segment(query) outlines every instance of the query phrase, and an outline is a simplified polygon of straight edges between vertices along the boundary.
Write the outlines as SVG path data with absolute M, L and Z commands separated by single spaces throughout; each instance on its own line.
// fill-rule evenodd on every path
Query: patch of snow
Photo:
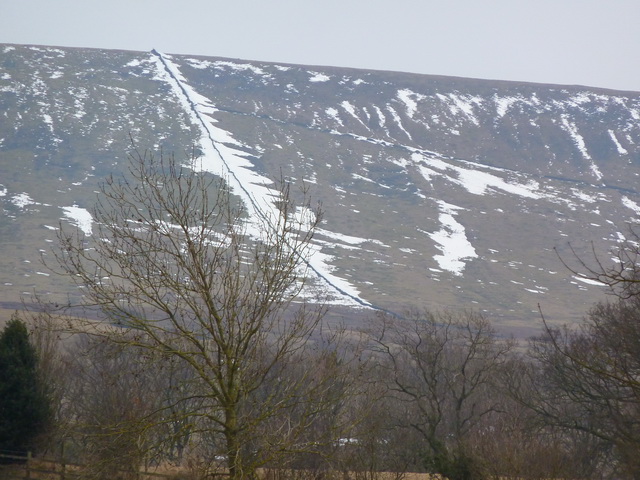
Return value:
M 316 72 L 310 71 L 308 72 L 311 76 L 309 80 L 311 82 L 317 83 L 320 82 L 326 82 L 332 79 L 328 76 L 319 72 Z
M 610 97 L 604 95 L 600 95 L 593 92 L 584 91 L 576 94 L 568 98 L 567 102 L 571 105 L 580 107 L 588 103 L 593 103 L 597 102 L 601 103 L 605 103 L 609 101 Z
M 454 92 L 447 95 L 437 94 L 436 96 L 449 107 L 450 112 L 455 116 L 462 112 L 474 125 L 479 125 L 479 122 L 474 113 L 474 105 L 481 105 L 484 100 L 481 96 L 462 95 L 456 92 Z
M 339 295 L 333 295 L 329 302 L 336 305 L 355 307 L 369 306 L 370 305 L 359 298 L 360 294 L 359 290 L 343 279 L 333 274 L 334 267 L 329 263 L 333 260 L 333 256 L 323 253 L 319 245 L 310 245 L 311 250 L 309 264 L 314 270 L 322 272 L 320 279 L 325 284 L 316 288 L 312 287 L 302 291 L 301 298 L 312 298 L 319 297 L 326 300 L 327 290 L 334 291 Z
M 46 124 L 48 125 L 50 130 L 53 131 L 53 122 L 52 117 L 48 114 L 44 113 L 43 115 L 43 119 Z
M 430 184 L 433 180 L 433 177 L 437 177 L 442 176 L 442 174 L 438 172 L 423 165 L 419 164 L 418 166 L 418 170 L 425 180 L 427 180 Z
M 589 167 L 592 173 L 597 180 L 602 180 L 603 176 L 598 166 L 593 162 L 591 162 L 590 167 Z
M 310 173 L 312 174 L 307 175 L 306 174 L 302 181 L 306 183 L 317 184 L 317 174 L 314 172 Z
M 590 195 L 581 191 L 576 188 L 571 188 L 571 192 L 579 199 L 582 201 L 589 203 L 594 203 L 598 201 L 598 198 L 592 195 Z
M 588 278 L 577 275 L 574 275 L 573 278 L 579 281 L 589 285 L 600 286 L 607 286 L 604 283 Z
M 20 208 L 23 208 L 29 205 L 36 204 L 36 202 L 26 193 L 22 193 L 16 195 L 12 197 L 11 202 L 12 203 L 16 206 Z
M 494 95 L 493 99 L 496 104 L 496 109 L 497 113 L 500 118 L 504 117 L 504 116 L 512 105 L 522 99 L 518 97 L 509 96 L 503 97 L 498 97 L 498 95 Z
M 239 72 L 249 71 L 257 75 L 266 75 L 266 72 L 262 69 L 251 64 L 247 63 L 237 63 L 225 61 L 217 61 L 213 63 L 214 68 L 226 67 Z
M 56 53 L 58 57 L 65 57 L 66 53 L 64 50 L 53 48 L 48 47 L 47 50 L 48 52 L 52 53 Z
M 92 217 L 89 211 L 74 204 L 73 206 L 67 207 L 62 207 L 65 216 L 70 220 L 72 224 L 79 228 L 85 235 L 90 236 L 92 233 L 92 224 L 93 222 Z
M 476 251 L 467 238 L 464 226 L 455 220 L 455 216 L 460 207 L 439 200 L 437 201 L 440 212 L 439 218 L 442 228 L 438 231 L 427 235 L 437 244 L 437 248 L 442 252 L 440 255 L 435 255 L 434 258 L 440 267 L 458 276 L 462 275 L 464 269 L 467 261 L 478 257 Z
M 397 97 L 406 105 L 407 113 L 410 118 L 414 117 L 417 111 L 418 107 L 417 100 L 421 100 L 427 97 L 412 91 L 408 89 L 402 89 L 397 92 Z
M 626 242 L 627 239 L 626 238 L 621 232 L 615 232 L 615 233 L 611 235 L 614 236 L 616 241 L 620 243 L 622 243 Z
M 332 107 L 328 107 L 325 111 L 328 115 L 336 121 L 340 126 L 344 126 L 344 125 L 341 119 L 340 119 L 338 110 Z
M 478 195 L 485 195 L 489 189 L 495 189 L 527 198 L 537 199 L 543 197 L 538 191 L 540 187 L 537 181 L 530 181 L 525 184 L 509 183 L 502 178 L 484 171 L 466 168 L 448 163 L 443 160 L 420 153 L 415 152 L 411 156 L 412 160 L 418 164 L 421 174 L 430 182 L 433 175 L 445 176 L 452 182 L 461 186 L 471 193 Z M 447 172 L 453 172 L 455 175 L 447 175 Z
M 623 196 L 621 200 L 622 200 L 622 204 L 626 207 L 634 211 L 636 215 L 640 215 L 640 205 L 625 196 Z
M 381 242 L 377 240 L 347 235 L 333 232 L 318 228 L 315 234 L 323 236 L 345 243 L 352 245 L 359 245 L 363 243 L 369 242 L 388 247 Z
M 628 151 L 624 148 L 622 146 L 619 142 L 613 130 L 609 129 L 608 132 L 612 140 L 616 147 L 619 154 L 623 155 L 627 155 Z
M 214 68 L 219 70 L 228 69 L 240 72 L 249 71 L 257 75 L 268 75 L 263 69 L 254 65 L 247 63 L 240 63 L 228 61 L 210 61 L 190 58 L 185 61 L 193 68 L 200 69 Z

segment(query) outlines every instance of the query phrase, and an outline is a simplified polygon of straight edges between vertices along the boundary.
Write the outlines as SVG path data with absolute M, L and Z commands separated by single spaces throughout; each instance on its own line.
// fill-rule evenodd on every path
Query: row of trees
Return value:
M 229 443 L 217 420 L 225 411 L 208 396 L 198 372 L 166 352 L 120 343 L 94 333 L 74 333 L 41 361 L 52 416 L 39 445 L 54 456 L 64 450 L 65 458 L 89 465 L 93 478 L 113 478 L 125 469 L 133 476 L 142 466 L 179 465 L 197 475 L 228 469 L 238 478 L 253 478 L 258 468 L 327 475 L 338 472 L 354 472 L 368 478 L 385 471 L 439 473 L 451 479 L 515 477 L 540 478 L 638 478 L 640 442 L 640 402 L 638 376 L 640 369 L 640 301 L 636 298 L 594 305 L 581 331 L 549 328 L 526 346 L 499 337 L 485 317 L 473 312 L 415 312 L 402 319 L 386 316 L 376 317 L 366 333 L 313 338 L 313 345 L 266 373 L 262 356 L 251 360 L 253 371 L 263 370 L 264 384 L 246 394 L 238 411 L 238 454 L 229 456 Z M 42 345 L 53 330 L 38 327 L 31 336 Z M 132 340 L 140 333 L 127 331 Z M 239 463 L 231 470 L 232 459 Z
M 251 220 L 224 183 L 194 169 L 195 157 L 183 168 L 173 159 L 134 151 L 128 176 L 106 180 L 93 213 L 95 224 L 92 238 L 60 228 L 55 270 L 76 282 L 80 293 L 66 304 L 51 304 L 31 318 L 33 342 L 40 353 L 39 378 L 46 378 L 51 422 L 43 446 L 91 465 L 87 475 L 111 479 L 124 468 L 133 476 L 142 465 L 180 464 L 203 476 L 223 468 L 236 480 L 255 477 L 259 468 L 290 472 L 324 473 L 346 471 L 364 473 L 419 471 L 439 473 L 454 480 L 510 476 L 544 478 L 613 476 L 638 477 L 640 341 L 637 296 L 630 295 L 593 307 L 581 331 L 557 330 L 549 327 L 526 348 L 498 335 L 484 316 L 474 312 L 411 312 L 401 318 L 378 315 L 366 331 L 355 332 L 325 325 L 322 301 L 307 302 L 303 294 L 313 233 L 322 215 L 301 192 L 299 203 L 283 183 L 275 210 L 256 209 L 260 214 Z M 3 407 L 2 422 L 11 416 Z

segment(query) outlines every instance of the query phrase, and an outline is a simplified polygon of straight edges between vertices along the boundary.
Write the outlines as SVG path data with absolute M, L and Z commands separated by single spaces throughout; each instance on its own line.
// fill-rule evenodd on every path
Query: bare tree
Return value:
M 148 428 L 151 418 L 159 407 L 158 391 L 154 386 L 155 372 L 151 361 L 141 352 L 89 336 L 84 335 L 76 340 L 68 355 L 68 361 L 65 419 L 67 424 L 66 435 L 67 455 L 72 454 L 88 466 L 85 475 L 90 478 L 117 478 L 119 474 L 134 477 L 147 452 L 147 443 L 152 437 Z
M 513 346 L 512 342 L 499 340 L 488 320 L 478 313 L 425 312 L 412 314 L 406 320 L 381 316 L 379 329 L 373 340 L 374 349 L 380 360 L 381 376 L 388 378 L 388 391 L 402 409 L 397 421 L 419 433 L 425 445 L 423 456 L 428 471 L 439 473 L 453 479 L 473 477 L 473 466 L 465 442 L 485 418 L 501 408 L 500 398 L 491 394 L 493 381 Z
M 598 447 L 589 436 L 577 431 L 571 431 L 551 425 L 548 421 L 528 405 L 538 405 L 536 390 L 537 380 L 532 382 L 532 376 L 544 375 L 524 352 L 512 352 L 506 366 L 496 380 L 496 396 L 502 396 L 502 407 L 499 415 L 492 415 L 489 422 L 472 434 L 470 441 L 474 456 L 478 461 L 485 478 L 521 478 L 538 479 L 561 478 L 591 478 L 599 463 Z
M 363 413 L 350 438 L 343 439 L 334 462 L 335 468 L 339 468 L 345 475 L 358 480 L 371 480 L 389 478 L 391 471 L 397 479 L 404 478 L 407 472 L 419 472 L 424 470 L 424 452 L 417 448 L 422 443 L 419 432 L 399 422 L 398 402 L 397 398 L 386 394 L 386 379 L 376 378 L 376 371 L 367 371 L 365 380 L 368 387 L 365 394 L 355 402 L 354 407 Z M 377 374 L 383 373 L 378 369 Z
M 38 365 L 39 375 L 48 395 L 51 407 L 51 422 L 47 434 L 42 440 L 42 448 L 50 453 L 58 454 L 58 447 L 64 443 L 65 431 L 65 399 L 67 390 L 68 370 L 68 365 L 65 360 L 62 346 L 63 340 L 56 328 L 52 328 L 51 319 L 45 312 L 31 312 L 25 309 L 21 314 L 29 328 L 31 341 L 37 352 L 39 360 Z
M 570 433 L 578 431 L 591 437 L 591 443 L 596 445 L 587 463 L 600 459 L 600 468 L 604 467 L 611 475 L 635 479 L 640 468 L 638 453 L 640 449 L 640 297 L 635 295 L 628 298 L 618 298 L 615 302 L 599 303 L 592 308 L 584 324 L 576 330 L 552 328 L 545 323 L 545 334 L 531 342 L 530 354 L 536 362 L 518 374 L 518 382 L 526 381 L 529 385 L 529 394 L 520 396 L 521 402 L 540 414 L 547 424 Z
M 261 208 L 252 219 L 224 182 L 198 170 L 198 158 L 189 158 L 183 167 L 172 157 L 132 151 L 128 177 L 106 179 L 93 212 L 94 228 L 92 238 L 86 238 L 78 231 L 59 230 L 60 251 L 56 255 L 59 273 L 70 277 L 77 285 L 82 296 L 67 307 L 85 307 L 84 318 L 99 317 L 97 322 L 74 322 L 73 328 L 100 334 L 115 343 L 150 351 L 172 359 L 191 372 L 189 382 L 179 385 L 159 416 L 168 416 L 187 401 L 198 407 L 188 409 L 191 442 L 212 447 L 206 453 L 213 459 L 223 457 L 233 480 L 254 476 L 255 469 L 296 448 L 313 448 L 298 442 L 306 427 L 329 406 L 319 401 L 341 375 L 332 369 L 330 375 L 317 375 L 312 365 L 305 364 L 310 349 L 317 348 L 317 328 L 326 308 L 321 304 L 311 305 L 300 296 L 305 283 L 310 241 L 322 214 L 305 201 L 296 206 L 288 185 L 283 183 L 275 200 L 278 209 Z M 300 365 L 300 374 L 279 376 L 291 363 Z M 298 407 L 305 413 L 294 418 L 283 413 Z M 276 429 L 265 438 L 267 424 Z

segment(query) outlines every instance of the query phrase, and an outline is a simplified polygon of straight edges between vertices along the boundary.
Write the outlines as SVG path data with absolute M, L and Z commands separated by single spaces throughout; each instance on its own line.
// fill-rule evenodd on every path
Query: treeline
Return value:
M 499 337 L 486 318 L 476 313 L 416 312 L 402 319 L 385 316 L 374 317 L 367 332 L 332 332 L 330 337 L 319 335 L 309 342 L 314 346 L 267 373 L 260 357 L 254 369 L 267 377 L 261 387 L 246 393 L 238 413 L 244 429 L 237 444 L 243 460 L 242 477 L 253 477 L 256 468 L 301 471 L 324 477 L 347 471 L 374 479 L 381 472 L 431 472 L 453 479 L 498 478 L 637 478 L 640 469 L 640 301 L 638 297 L 594 305 L 581 330 L 549 329 L 523 346 Z M 77 334 L 63 341 L 39 317 L 31 334 L 39 351 L 39 376 L 45 383 L 53 417 L 33 446 L 54 456 L 63 450 L 67 460 L 91 465 L 91 475 L 104 479 L 124 470 L 134 474 L 144 466 L 179 465 L 198 478 L 213 471 L 227 471 L 229 445 L 214 418 L 225 415 L 209 402 L 199 379 L 188 365 L 168 355 L 138 347 L 135 332 L 128 332 L 129 345 L 114 343 L 101 335 Z M 20 412 L 3 410 L 3 422 L 15 421 Z
M 133 149 L 127 177 L 106 179 L 91 215 L 95 222 L 91 238 L 76 230 L 58 229 L 59 248 L 49 257 L 51 270 L 74 281 L 79 291 L 66 302 L 41 302 L 40 311 L 27 319 L 39 361 L 32 388 L 47 395 L 49 415 L 19 447 L 39 445 L 42 452 L 63 453 L 68 461 L 88 465 L 87 477 L 110 479 L 127 472 L 134 479 L 141 466 L 181 465 L 199 479 L 223 470 L 233 480 L 251 479 L 265 469 L 280 477 L 310 475 L 316 478 L 349 473 L 370 479 L 383 472 L 430 472 L 455 480 L 490 478 L 639 478 L 640 439 L 640 297 L 627 288 L 614 302 L 595 305 L 579 331 L 547 327 L 526 345 L 500 337 L 486 317 L 476 312 L 409 312 L 400 317 L 382 315 L 372 318 L 363 332 L 326 325 L 322 298 L 308 299 L 308 258 L 313 252 L 312 236 L 322 219 L 322 209 L 312 207 L 306 191 L 296 192 L 283 180 L 271 205 L 244 205 L 233 196 L 226 182 L 197 170 L 198 158 L 187 158 L 182 166 L 172 158 Z M 635 284 L 626 263 L 619 262 L 620 271 L 605 271 L 612 283 Z M 11 422 L 19 417 L 8 405 L 10 396 L 1 397 L 1 422 Z

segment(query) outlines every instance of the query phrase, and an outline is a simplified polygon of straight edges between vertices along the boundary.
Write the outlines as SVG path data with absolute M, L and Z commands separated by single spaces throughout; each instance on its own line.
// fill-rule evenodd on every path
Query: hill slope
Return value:
M 227 176 L 244 202 L 263 209 L 270 181 L 282 172 L 295 181 L 308 183 L 313 197 L 322 201 L 326 212 L 324 225 L 316 238 L 318 252 L 312 259 L 317 281 L 334 303 L 350 307 L 368 305 L 399 311 L 411 306 L 474 308 L 487 311 L 497 324 L 524 327 L 536 322 L 538 303 L 555 322 L 576 321 L 603 291 L 570 275 L 561 265 L 553 248 L 568 256 L 567 241 L 586 255 L 592 241 L 597 252 L 606 252 L 626 236 L 625 223 L 634 220 L 640 210 L 640 94 L 575 87 L 526 84 L 323 67 L 313 67 L 136 52 L 0 45 L 0 249 L 0 283 L 6 303 L 37 292 L 65 292 L 65 281 L 54 277 L 39 264 L 39 256 L 49 251 L 59 221 L 73 223 L 91 233 L 90 209 L 100 180 L 123 166 L 131 134 L 140 146 L 180 153 L 197 144 L 209 171 Z

